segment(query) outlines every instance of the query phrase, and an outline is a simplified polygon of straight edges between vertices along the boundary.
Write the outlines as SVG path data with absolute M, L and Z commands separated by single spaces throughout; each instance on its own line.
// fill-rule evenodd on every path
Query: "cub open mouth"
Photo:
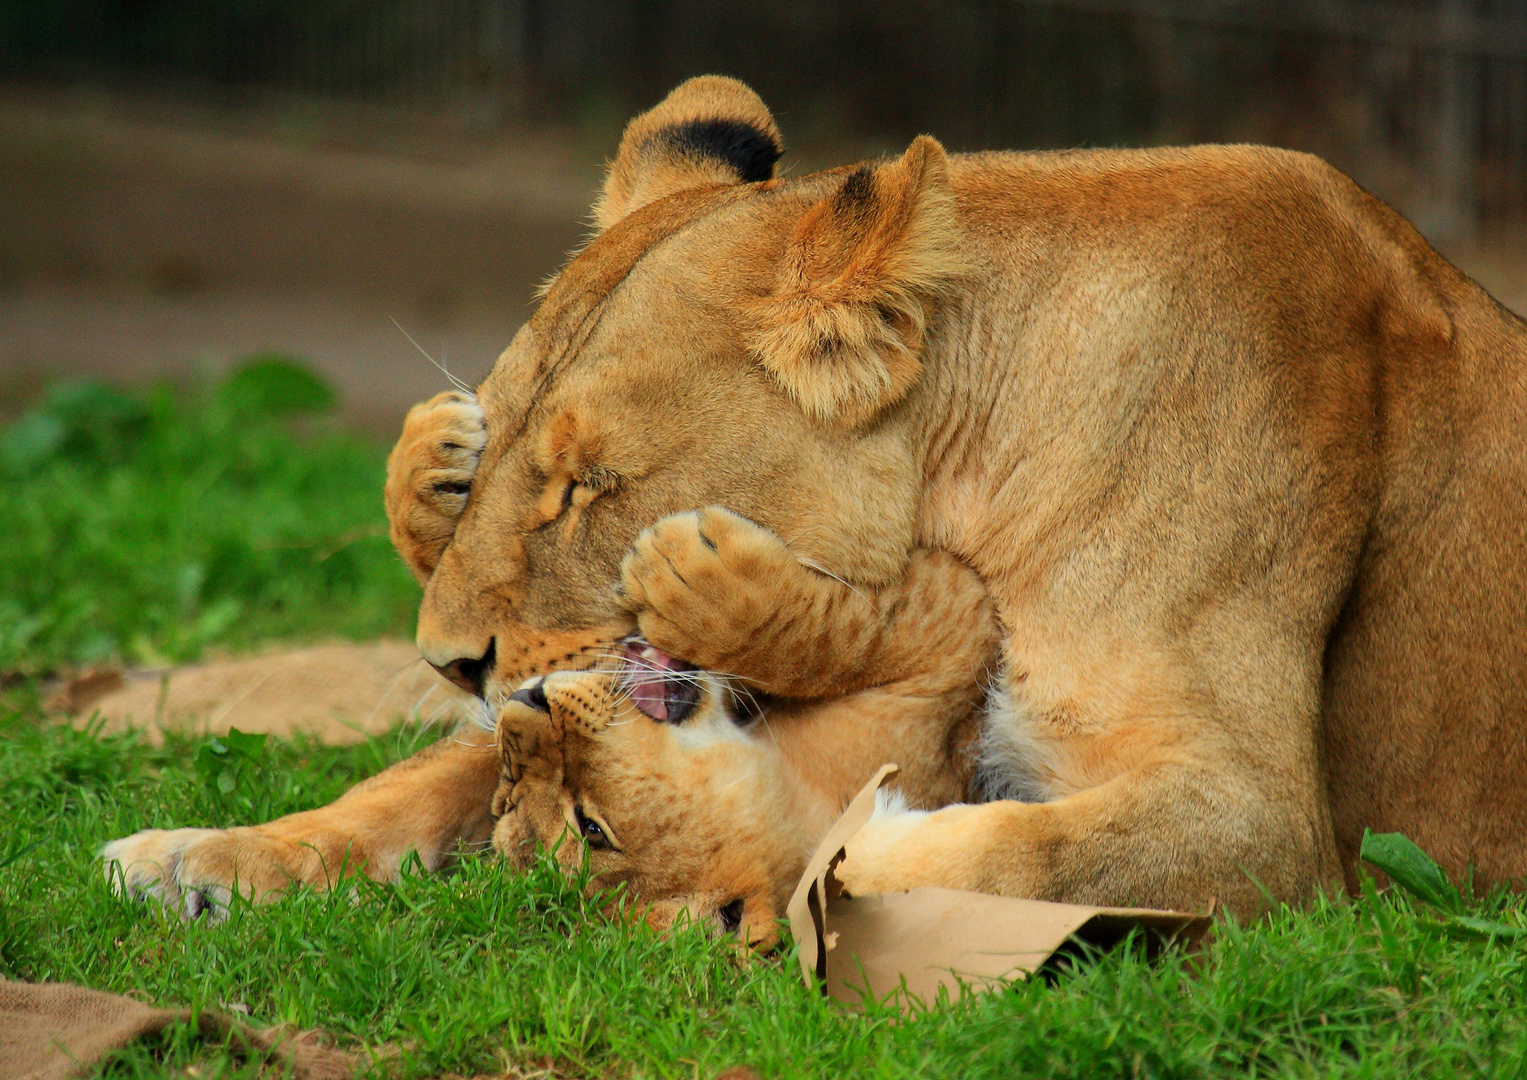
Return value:
M 639 639 L 630 639 L 623 644 L 623 657 L 630 696 L 638 709 L 655 720 L 678 723 L 688 716 L 698 702 L 701 688 L 693 674 L 697 669 L 686 662 L 673 657 Z

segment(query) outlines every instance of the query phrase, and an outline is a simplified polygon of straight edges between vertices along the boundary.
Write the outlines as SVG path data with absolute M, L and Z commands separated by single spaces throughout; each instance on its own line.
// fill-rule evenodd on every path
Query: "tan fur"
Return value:
M 745 85 L 728 78 L 711 76 L 691 79 L 658 106 L 633 120 L 626 129 L 593 214 L 596 226 L 602 230 L 653 201 L 682 190 L 704 186 L 736 184 L 741 178 L 734 167 L 726 162 L 675 143 L 668 136 L 678 125 L 699 120 L 732 120 L 749 125 L 774 144 L 776 159 L 784 141 L 764 102 Z M 768 172 L 771 179 L 775 173 L 771 163 Z
M 402 435 L 390 455 L 385 495 L 393 544 L 421 584 L 428 580 L 452 536 L 456 522 L 465 507 L 478 459 L 486 442 L 481 409 L 466 393 L 444 392 L 410 410 L 405 419 Z
M 965 270 L 947 160 L 936 141 L 920 136 L 900 161 L 875 169 L 864 166 L 850 173 L 835 195 L 811 208 L 794 228 L 778 267 L 772 292 L 752 307 L 758 324 L 751 343 L 761 363 L 808 415 L 857 427 L 904 397 L 921 374 L 920 360 L 930 302 Z
M 1212 897 L 1242 913 L 1262 906 L 1260 890 L 1294 902 L 1351 874 L 1363 828 L 1405 831 L 1457 873 L 1472 863 L 1487 881 L 1527 872 L 1527 328 L 1427 246 L 1406 222 L 1314 157 L 1255 147 L 954 156 L 921 139 L 900 160 L 795 179 L 734 184 L 656 139 L 623 141 L 601 208 L 602 233 L 566 268 L 478 392 L 487 436 L 465 507 L 444 549 L 427 533 L 415 567 L 432 566 L 418 625 L 420 650 L 442 668 L 494 654 L 483 692 L 494 708 L 529 674 L 589 664 L 634 627 L 670 654 L 702 658 L 776 693 L 856 693 L 887 674 L 873 659 L 892 608 L 883 600 L 918 547 L 951 551 L 982 576 L 1002 621 L 1005 744 L 1029 755 L 1022 786 L 1046 801 L 952 809 L 854 850 L 843 870 L 861 886 L 926 882 L 1063 900 L 1198 909 Z M 771 533 L 814 583 L 785 628 L 768 615 L 775 580 L 796 604 L 800 577 L 775 555 L 740 558 L 704 544 L 705 507 L 721 507 Z M 632 131 L 714 113 L 685 86 Z M 665 194 L 643 204 L 637 177 L 651 173 Z

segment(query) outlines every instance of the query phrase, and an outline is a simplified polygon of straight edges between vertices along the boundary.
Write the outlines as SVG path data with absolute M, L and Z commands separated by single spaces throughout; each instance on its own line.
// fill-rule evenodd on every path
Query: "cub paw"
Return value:
M 760 667 L 758 654 L 769 647 L 760 631 L 766 623 L 790 619 L 802 590 L 795 587 L 807 572 L 776 534 L 724 509 L 713 508 L 666 517 L 639 535 L 621 564 L 621 581 L 626 605 L 637 618 L 640 631 L 651 645 L 702 668 L 766 682 L 768 663 Z
M 389 457 L 385 498 L 394 546 L 421 582 L 429 577 L 454 532 L 457 520 L 464 511 L 477 465 L 487 440 L 483 411 L 474 398 L 461 392 L 444 392 L 409 410 L 399 440 Z

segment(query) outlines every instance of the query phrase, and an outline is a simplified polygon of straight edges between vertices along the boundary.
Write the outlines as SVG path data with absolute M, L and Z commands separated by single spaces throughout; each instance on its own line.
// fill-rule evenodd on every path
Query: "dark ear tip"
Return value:
M 683 121 L 663 129 L 657 136 L 669 151 L 689 157 L 719 161 L 729 166 L 744 184 L 773 179 L 775 165 L 783 153 L 783 148 L 775 135 L 746 120 L 716 117 Z

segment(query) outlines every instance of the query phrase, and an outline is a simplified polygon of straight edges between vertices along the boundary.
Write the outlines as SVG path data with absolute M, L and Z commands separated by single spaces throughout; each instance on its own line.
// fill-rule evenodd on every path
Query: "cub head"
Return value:
M 502 708 L 496 728 L 506 775 L 493 807 L 499 818 L 493 841 L 514 865 L 524 866 L 540 846 L 551 850 L 570 874 L 587 859 L 591 889 L 623 885 L 638 912 L 660 929 L 684 918 L 754 946 L 773 945 L 789 893 L 809 854 L 776 750 L 765 736 L 755 736 L 723 681 L 706 672 L 688 670 L 657 651 L 628 645 L 618 670 L 561 671 L 533 681 L 513 694 Z
M 417 638 L 425 658 L 497 707 L 527 677 L 553 670 L 585 668 L 634 628 L 616 593 L 619 560 L 641 529 L 672 513 L 718 504 L 773 530 L 823 570 L 848 581 L 875 585 L 898 576 L 912 547 L 922 473 L 908 429 L 946 289 L 959 272 L 957 222 L 946 157 L 935 141 L 921 137 L 898 159 L 786 181 L 774 175 L 782 141 L 757 95 L 731 79 L 708 77 L 689 81 L 627 127 L 594 214 L 599 232 L 550 284 L 539 307 L 477 391 L 487 437 L 457 526 L 427 579 Z

